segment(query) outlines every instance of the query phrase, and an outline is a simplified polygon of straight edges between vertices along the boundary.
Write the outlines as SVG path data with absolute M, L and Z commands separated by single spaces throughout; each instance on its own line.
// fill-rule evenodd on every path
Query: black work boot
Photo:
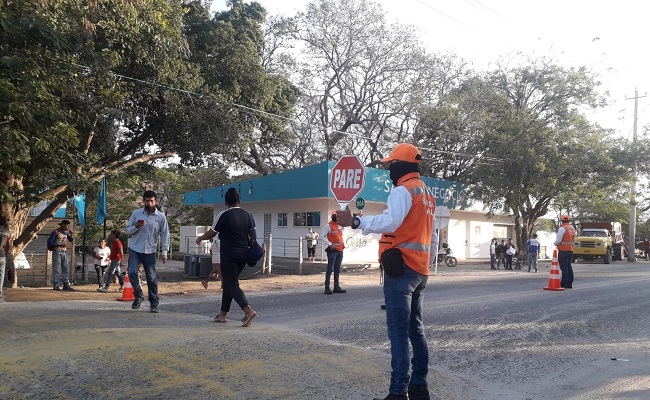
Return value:
M 335 285 L 334 288 L 333 293 L 346 293 L 346 290 L 340 289 L 342 288 L 338 285 Z
M 324 294 L 329 295 L 331 295 L 333 293 L 328 284 L 327 286 L 326 284 Z
M 64 291 L 75 291 L 75 289 L 68 284 L 70 283 L 64 283 L 63 288 Z
M 372 399 L 374 400 L 409 400 L 409 396 L 407 394 L 399 395 L 389 393 L 385 398 L 381 399 L 377 398 Z
M 408 389 L 408 395 L 410 400 L 430 400 L 430 396 L 427 385 L 421 385 L 409 384 Z

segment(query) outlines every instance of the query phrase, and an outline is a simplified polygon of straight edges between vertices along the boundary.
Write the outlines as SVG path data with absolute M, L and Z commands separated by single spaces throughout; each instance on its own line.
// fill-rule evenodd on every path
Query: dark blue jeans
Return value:
M 150 306 L 158 306 L 159 302 L 156 272 L 156 257 L 155 253 L 148 254 L 136 252 L 129 248 L 129 256 L 127 269 L 130 283 L 133 288 L 135 298 L 144 298 L 142 289 L 138 277 L 138 271 L 140 263 L 142 263 L 145 272 L 148 289 L 148 299 L 150 303 Z
M 573 251 L 558 251 L 558 262 L 561 272 L 561 287 L 571 287 L 574 279 L 573 271 L 571 261 L 572 261 Z
M 427 385 L 429 355 L 422 317 L 423 295 L 429 276 L 420 274 L 406 266 L 404 272 L 400 277 L 391 277 L 384 274 L 384 291 L 386 310 L 387 333 L 391 346 L 391 380 L 389 389 L 390 393 L 399 395 L 406 394 L 409 382 L 415 385 Z M 413 351 L 413 357 L 409 358 L 409 340 Z M 409 359 L 412 366 L 412 374 L 409 378 Z
M 343 251 L 338 251 L 334 250 L 332 251 L 328 251 L 327 254 L 328 261 L 325 280 L 325 286 L 329 286 L 332 272 L 334 273 L 334 284 L 335 286 L 339 285 L 339 277 L 342 263 L 343 255 Z
M 491 269 L 495 269 L 496 255 L 497 254 L 490 254 L 490 265 Z

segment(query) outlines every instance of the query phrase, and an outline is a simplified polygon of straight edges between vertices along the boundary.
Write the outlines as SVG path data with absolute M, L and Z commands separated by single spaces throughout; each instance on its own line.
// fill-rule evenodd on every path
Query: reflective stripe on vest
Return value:
M 431 247 L 430 244 L 425 244 L 412 242 L 410 243 L 403 243 L 398 245 L 397 247 L 405 249 L 407 249 L 425 252 L 429 252 Z

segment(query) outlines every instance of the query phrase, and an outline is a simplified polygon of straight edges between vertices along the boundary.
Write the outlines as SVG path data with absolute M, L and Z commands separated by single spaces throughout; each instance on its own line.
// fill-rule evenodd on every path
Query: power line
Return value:
M 224 103 L 213 94 L 203 94 L 162 84 L 156 83 L 125 75 L 111 72 L 114 76 L 142 84 L 160 88 L 179 93 L 196 98 L 199 101 L 205 101 L 205 98 L 209 98 L 219 103 Z M 291 118 L 276 114 L 267 112 L 262 110 L 232 102 L 228 104 L 250 113 L 262 115 L 283 120 L 295 124 L 305 126 L 309 126 L 319 130 L 325 127 L 308 123 L 298 122 Z M 441 150 L 430 148 L 421 148 L 429 152 L 478 159 L 476 155 L 472 155 L 461 153 Z M 373 139 L 363 135 L 326 128 L 329 133 L 336 133 L 350 137 L 354 137 L 368 141 Z M 481 157 L 481 159 L 494 162 L 503 162 L 506 160 L 492 157 Z M 93 71 L 90 67 L 77 64 L 71 64 L 88 72 Z M 396 146 L 397 142 L 389 141 L 385 141 Z
M 475 2 L 488 10 L 501 17 L 507 20 L 507 18 L 493 9 L 484 4 L 480 1 L 478 0 L 474 0 Z
M 433 10 L 451 20 L 477 33 L 480 33 L 477 31 L 473 28 L 443 12 L 427 4 L 420 0 L 415 0 L 419 3 Z

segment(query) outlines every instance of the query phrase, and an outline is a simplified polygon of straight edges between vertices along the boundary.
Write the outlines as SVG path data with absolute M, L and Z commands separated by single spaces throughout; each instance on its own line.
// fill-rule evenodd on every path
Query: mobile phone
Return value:
M 140 223 L 144 223 L 144 220 L 142 219 L 140 219 L 136 222 Z

